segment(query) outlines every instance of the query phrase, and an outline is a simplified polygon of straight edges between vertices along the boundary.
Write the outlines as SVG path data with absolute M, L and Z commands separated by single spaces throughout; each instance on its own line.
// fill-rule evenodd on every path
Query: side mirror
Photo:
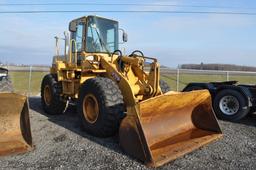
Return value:
M 123 42 L 127 42 L 128 40 L 128 34 L 125 32 L 123 32 L 123 37 L 122 35 L 123 41 Z
M 119 31 L 123 32 L 122 33 L 122 42 L 119 42 L 119 44 L 122 44 L 128 41 L 128 35 L 125 31 L 124 29 L 119 28 Z
M 76 32 L 76 28 L 77 30 L 76 25 L 77 27 L 76 21 L 71 21 L 69 25 L 69 31 L 72 32 Z

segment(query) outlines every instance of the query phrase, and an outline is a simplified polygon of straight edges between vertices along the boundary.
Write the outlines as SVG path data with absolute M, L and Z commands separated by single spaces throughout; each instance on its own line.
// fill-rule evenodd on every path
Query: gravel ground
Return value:
M 24 154 L 13 156 L 0 157 L 0 168 L 3 169 L 86 169 L 149 169 L 141 163 L 126 155 L 119 147 L 117 137 L 102 139 L 91 136 L 80 130 L 80 124 L 75 112 L 72 108 L 63 115 L 53 116 L 46 115 L 42 110 L 39 97 L 32 97 L 30 101 L 31 112 L 30 113 L 33 142 L 36 148 L 32 151 Z M 163 166 L 157 169 L 246 169 L 256 169 L 256 116 L 252 115 L 238 123 L 219 121 L 224 134 L 223 139 L 203 147 L 197 150 Z

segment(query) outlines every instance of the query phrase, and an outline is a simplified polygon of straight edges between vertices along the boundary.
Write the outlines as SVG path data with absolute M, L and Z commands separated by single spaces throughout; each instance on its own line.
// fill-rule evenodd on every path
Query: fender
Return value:
M 216 91 L 216 87 L 212 84 L 214 83 L 190 83 L 182 90 L 183 92 L 190 91 L 190 88 L 195 87 L 197 87 L 201 89 L 205 89 L 209 90 L 209 91 L 211 94 L 215 92 Z
M 194 87 L 198 87 L 200 88 L 209 90 L 213 99 L 216 95 L 216 94 L 225 89 L 230 89 L 235 90 L 241 93 L 245 98 L 249 107 L 254 106 L 256 105 L 256 100 L 255 100 L 253 95 L 251 91 L 250 92 L 251 86 L 235 85 L 235 82 L 212 82 L 210 83 L 190 83 L 182 90 L 185 91 L 189 91 L 189 88 Z

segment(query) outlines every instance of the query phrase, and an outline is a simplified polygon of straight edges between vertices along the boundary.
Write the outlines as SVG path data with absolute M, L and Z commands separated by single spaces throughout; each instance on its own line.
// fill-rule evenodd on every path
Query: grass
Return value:
M 23 94 L 28 94 L 29 90 L 30 92 L 30 95 L 36 95 L 40 93 L 40 89 L 42 78 L 48 73 L 46 72 L 32 72 L 31 75 L 30 91 L 29 89 L 29 79 L 30 75 L 28 71 L 24 71 L 20 72 L 11 72 L 9 73 L 12 81 L 15 92 Z
M 188 83 L 193 82 L 202 82 L 221 81 L 226 81 L 226 75 L 224 74 L 220 75 L 210 74 L 195 74 L 181 73 L 179 79 L 179 90 L 182 90 Z M 14 71 L 10 72 L 10 76 L 13 83 L 14 88 L 17 93 L 26 94 L 28 94 L 29 90 L 29 73 L 28 71 L 18 72 L 12 72 Z M 47 72 L 32 72 L 31 76 L 30 93 L 32 95 L 38 95 L 40 92 L 40 87 L 43 76 L 47 74 Z M 238 74 L 234 74 L 229 76 L 229 80 L 234 80 L 239 81 L 240 84 L 256 84 L 256 76 L 252 75 Z M 176 91 L 177 87 L 177 85 L 176 81 L 177 77 L 175 73 L 171 73 L 173 74 L 162 74 L 160 78 L 164 80 L 170 85 L 171 89 Z

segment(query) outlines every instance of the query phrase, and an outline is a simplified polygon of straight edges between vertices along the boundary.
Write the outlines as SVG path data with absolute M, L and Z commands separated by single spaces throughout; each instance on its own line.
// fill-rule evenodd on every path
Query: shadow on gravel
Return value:
M 70 106 L 66 112 L 64 114 L 60 115 L 49 115 L 44 112 L 41 106 L 41 101 L 40 97 L 30 97 L 29 99 L 30 109 L 31 109 L 49 118 L 48 119 L 48 120 L 71 131 L 94 142 L 110 149 L 114 151 L 119 153 L 124 154 L 119 146 L 118 141 L 118 137 L 117 135 L 113 137 L 109 138 L 100 138 L 94 137 L 81 130 L 81 124 L 77 115 L 76 110 L 74 106 Z
M 256 127 L 256 113 L 251 113 L 249 114 L 244 118 L 234 123 L 244 124 L 245 125 Z

